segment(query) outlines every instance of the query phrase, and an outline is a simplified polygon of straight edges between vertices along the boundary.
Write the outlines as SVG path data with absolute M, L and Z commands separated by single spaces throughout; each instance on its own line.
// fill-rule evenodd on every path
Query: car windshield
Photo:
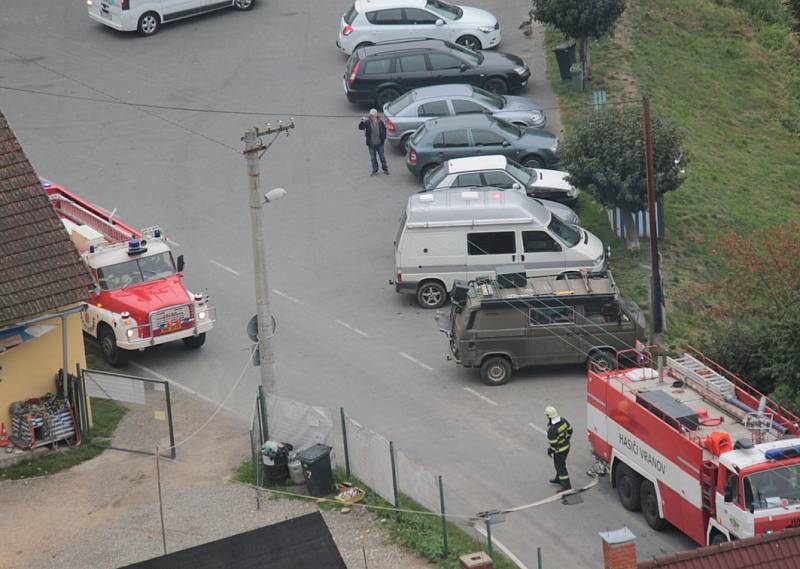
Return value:
M 505 107 L 506 103 L 506 99 L 502 96 L 496 95 L 480 88 L 475 87 L 473 90 L 473 97 L 477 100 L 482 102 L 496 109 L 501 109 Z
M 166 252 L 159 254 L 133 259 L 120 263 L 103 267 L 97 269 L 98 283 L 102 290 L 112 290 L 126 287 L 130 285 L 156 280 L 172 275 L 176 272 L 171 253 Z
M 441 1 L 442 0 L 427 0 L 426 7 L 439 15 L 452 20 L 459 20 L 463 15 L 463 11 L 460 7 L 451 5 Z
M 754 510 L 780 507 L 790 504 L 800 504 L 800 464 L 795 464 L 754 473 L 744 477 L 744 487 L 745 505 L 748 509 L 752 507 Z
M 517 126 L 505 121 L 501 119 L 494 118 L 493 120 L 497 129 L 498 129 L 517 138 L 521 137 L 523 132 L 521 128 Z
M 425 190 L 432 190 L 436 188 L 444 179 L 446 177 L 447 173 L 443 165 L 439 165 L 427 173 L 423 181 L 424 186 Z
M 413 101 L 414 97 L 414 91 L 410 91 L 395 99 L 386 106 L 385 111 L 392 114 L 398 114 L 403 110 Z
M 523 185 L 528 186 L 534 173 L 531 169 L 526 168 L 519 163 L 509 160 L 506 167 L 507 172 L 513 177 L 522 183 Z
M 448 48 L 455 52 L 454 55 L 456 55 L 475 65 L 482 63 L 484 57 L 482 53 L 471 50 L 460 45 L 449 42 L 445 42 Z
M 580 242 L 581 236 L 579 230 L 561 220 L 557 215 L 553 214 L 550 222 L 548 225 L 548 229 L 562 240 L 568 247 L 572 248 Z

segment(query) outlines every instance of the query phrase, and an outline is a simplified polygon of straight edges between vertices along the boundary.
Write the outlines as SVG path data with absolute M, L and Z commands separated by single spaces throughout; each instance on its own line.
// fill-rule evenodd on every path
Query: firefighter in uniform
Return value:
M 559 416 L 557 411 L 552 405 L 545 408 L 545 415 L 548 422 L 547 436 L 549 445 L 548 451 L 548 455 L 553 458 L 556 473 L 556 477 L 548 481 L 552 484 L 559 484 L 563 490 L 567 490 L 571 489 L 571 485 L 566 465 L 566 461 L 570 447 L 570 440 L 573 433 L 573 429 L 567 420 Z

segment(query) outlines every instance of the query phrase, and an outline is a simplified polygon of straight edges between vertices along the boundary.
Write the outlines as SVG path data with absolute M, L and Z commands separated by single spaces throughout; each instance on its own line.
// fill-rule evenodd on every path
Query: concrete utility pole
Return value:
M 643 99 L 643 118 L 647 181 L 649 232 L 651 255 L 650 309 L 651 315 L 651 343 L 658 346 L 661 342 L 661 336 L 664 327 L 663 316 L 663 295 L 658 246 L 658 237 L 656 213 L 656 202 L 651 123 L 650 114 L 650 100 L 646 95 Z
M 261 383 L 265 394 L 273 394 L 275 390 L 274 367 L 274 353 L 271 338 L 274 333 L 272 329 L 272 317 L 269 305 L 269 297 L 262 217 L 263 204 L 285 196 L 285 190 L 279 188 L 272 190 L 262 197 L 260 189 L 260 159 L 280 133 L 286 133 L 295 126 L 292 118 L 288 124 L 282 124 L 279 120 L 278 127 L 273 127 L 268 123 L 266 129 L 261 130 L 256 127 L 246 130 L 243 139 L 245 143 L 244 155 L 246 159 L 250 197 L 250 212 L 254 266 L 255 291 L 258 326 L 258 349 Z M 272 139 L 266 144 L 261 142 L 261 137 L 273 135 Z

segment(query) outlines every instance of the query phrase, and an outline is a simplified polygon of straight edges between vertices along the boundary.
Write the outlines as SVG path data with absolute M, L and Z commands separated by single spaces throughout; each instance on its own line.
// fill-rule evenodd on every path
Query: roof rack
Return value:
M 569 272 L 556 275 L 527 277 L 522 266 L 497 267 L 497 277 L 483 277 L 469 283 L 469 295 L 482 302 L 503 302 L 531 297 L 571 298 L 586 297 L 616 297 L 620 294 L 610 271 L 592 272 L 585 270 Z

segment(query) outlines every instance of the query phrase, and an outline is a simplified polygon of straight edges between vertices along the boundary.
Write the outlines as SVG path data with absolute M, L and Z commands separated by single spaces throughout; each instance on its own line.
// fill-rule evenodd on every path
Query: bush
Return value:
M 794 23 L 793 27 L 796 32 L 800 33 L 800 0 L 787 0 L 786 6 L 789 12 L 794 19 Z

